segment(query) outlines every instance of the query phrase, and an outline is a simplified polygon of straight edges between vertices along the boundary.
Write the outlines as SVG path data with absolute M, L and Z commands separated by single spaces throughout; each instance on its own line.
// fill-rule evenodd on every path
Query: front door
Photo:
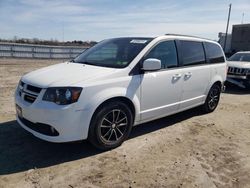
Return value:
M 176 46 L 174 41 L 164 41 L 157 44 L 143 59 L 154 58 L 161 60 L 162 67 L 161 70 L 156 71 L 152 72 L 146 72 L 141 75 L 141 121 L 159 118 L 167 115 L 172 114 L 178 110 L 179 106 L 179 102 L 181 98 L 182 84 L 182 70 L 178 68 L 178 60 L 176 50 Z

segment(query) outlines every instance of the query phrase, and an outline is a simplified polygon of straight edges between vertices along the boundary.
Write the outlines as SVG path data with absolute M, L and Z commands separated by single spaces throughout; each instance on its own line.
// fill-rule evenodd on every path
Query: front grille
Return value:
M 246 75 L 248 73 L 248 69 L 240 68 L 233 67 L 229 67 L 228 70 L 228 74 L 235 75 Z
M 40 93 L 41 90 L 42 89 L 31 85 L 27 85 L 27 90 L 37 93 Z
M 23 100 L 29 103 L 33 103 L 36 99 L 40 93 L 42 89 L 42 88 L 37 87 L 29 84 L 23 83 L 25 82 L 20 81 L 18 93 L 19 96 L 22 97 Z
M 56 129 L 51 126 L 47 124 L 39 123 L 34 123 L 24 118 L 18 117 L 21 122 L 27 127 L 39 133 L 49 136 L 58 136 L 59 134 L 59 133 Z

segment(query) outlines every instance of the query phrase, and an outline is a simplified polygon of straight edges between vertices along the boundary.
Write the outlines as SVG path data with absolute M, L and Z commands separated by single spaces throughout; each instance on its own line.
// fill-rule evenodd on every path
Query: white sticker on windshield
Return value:
M 144 44 L 148 41 L 146 40 L 134 39 L 130 41 L 130 43 L 143 44 Z

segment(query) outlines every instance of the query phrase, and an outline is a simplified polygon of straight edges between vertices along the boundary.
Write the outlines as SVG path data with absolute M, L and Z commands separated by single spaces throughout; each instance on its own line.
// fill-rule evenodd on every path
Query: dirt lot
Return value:
M 50 64 L 58 63 L 58 61 L 26 60 L 12 60 L 0 59 L 0 188 L 5 187 L 97 187 L 204 187 L 212 188 L 217 187 L 250 187 L 250 91 L 246 91 L 235 88 L 231 88 L 222 95 L 220 104 L 215 112 L 210 114 L 202 114 L 198 108 L 135 127 L 130 138 L 120 147 L 111 151 L 99 152 L 86 142 L 80 143 L 56 144 L 46 142 L 38 139 L 25 131 L 16 123 L 13 96 L 14 90 L 21 76 L 25 73 Z

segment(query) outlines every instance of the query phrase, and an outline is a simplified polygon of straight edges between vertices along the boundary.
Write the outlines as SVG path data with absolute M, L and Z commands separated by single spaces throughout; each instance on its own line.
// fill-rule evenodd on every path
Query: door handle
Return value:
M 192 76 L 192 73 L 190 72 L 186 73 L 185 72 L 185 77 L 188 78 Z
M 173 74 L 173 79 L 175 79 L 175 80 L 180 78 L 182 75 L 180 74 L 175 74 L 174 76 Z

